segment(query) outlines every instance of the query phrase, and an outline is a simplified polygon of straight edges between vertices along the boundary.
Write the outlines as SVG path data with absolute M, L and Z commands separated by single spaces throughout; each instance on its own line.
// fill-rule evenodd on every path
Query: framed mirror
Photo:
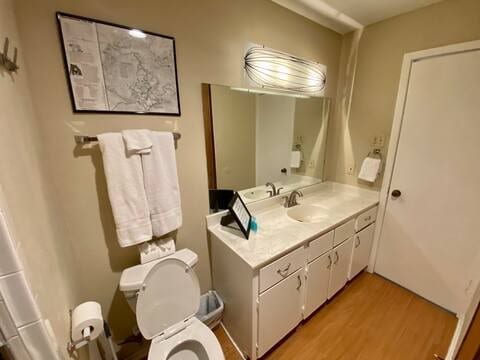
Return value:
M 210 197 L 210 211 L 225 209 L 234 192 L 238 192 L 246 204 L 317 183 L 323 181 L 328 122 L 330 111 L 330 99 L 322 97 L 310 97 L 299 95 L 254 92 L 244 89 L 218 85 L 203 84 L 202 88 Z

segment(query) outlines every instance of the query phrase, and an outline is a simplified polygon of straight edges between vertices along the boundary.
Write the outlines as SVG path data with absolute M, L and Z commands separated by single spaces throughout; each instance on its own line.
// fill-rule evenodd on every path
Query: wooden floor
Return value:
M 433 354 L 445 356 L 456 325 L 456 317 L 403 288 L 375 275 L 363 273 L 351 283 L 331 301 L 314 314 L 262 359 L 275 360 L 303 359 L 301 360 L 331 360 L 341 359 L 348 360 L 434 360 Z M 221 343 L 225 353 L 226 360 L 241 360 L 223 330 L 219 327 L 215 332 Z

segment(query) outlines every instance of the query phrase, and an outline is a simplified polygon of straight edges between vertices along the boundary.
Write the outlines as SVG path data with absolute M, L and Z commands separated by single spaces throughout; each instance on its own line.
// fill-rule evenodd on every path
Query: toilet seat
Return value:
M 200 304 L 200 288 L 196 274 L 186 263 L 178 259 L 172 258 L 161 261 L 154 265 L 148 273 L 139 290 L 136 308 L 137 323 L 140 331 L 145 338 L 152 341 L 148 359 L 153 360 L 181 359 L 190 360 L 223 360 L 224 356 L 217 339 L 210 329 L 195 317 Z
M 198 319 L 194 317 L 190 321 L 186 328 L 175 335 L 167 339 L 153 339 L 150 348 L 148 356 L 148 360 L 175 360 L 179 359 L 184 360 L 224 360 L 225 358 L 220 345 L 216 337 L 210 329 Z

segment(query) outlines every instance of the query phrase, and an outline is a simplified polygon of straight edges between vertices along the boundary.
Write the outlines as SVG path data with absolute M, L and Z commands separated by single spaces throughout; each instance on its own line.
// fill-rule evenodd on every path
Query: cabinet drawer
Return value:
M 259 276 L 259 291 L 260 293 L 264 291 L 280 281 L 286 278 L 300 268 L 305 265 L 305 255 L 304 248 L 302 247 L 298 249 L 291 252 L 283 257 L 264 267 L 260 269 Z
M 357 232 L 361 230 L 370 224 L 374 222 L 375 222 L 378 207 L 374 207 L 374 208 L 368 210 L 359 215 L 356 220 L 355 225 L 355 231 Z
M 310 262 L 333 248 L 334 235 L 334 231 L 330 231 L 332 232 L 327 233 L 316 239 L 311 241 L 307 249 L 308 255 L 307 253 L 308 262 Z
M 341 225 L 334 230 L 334 246 L 338 245 L 349 238 L 352 237 L 355 232 L 355 219 L 352 219 L 346 223 L 342 225 Z

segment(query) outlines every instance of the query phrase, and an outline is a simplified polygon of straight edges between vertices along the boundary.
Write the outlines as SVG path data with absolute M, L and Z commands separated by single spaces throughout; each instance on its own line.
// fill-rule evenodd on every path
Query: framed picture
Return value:
M 230 203 L 228 207 L 230 213 L 233 217 L 235 221 L 244 235 L 247 240 L 249 237 L 251 221 L 252 217 L 245 204 L 238 193 L 235 194 Z
M 74 112 L 130 114 L 145 114 L 181 116 L 176 63 L 175 41 L 173 37 L 153 33 L 84 17 L 58 12 L 56 16 L 63 50 L 66 73 L 69 84 L 70 95 Z

